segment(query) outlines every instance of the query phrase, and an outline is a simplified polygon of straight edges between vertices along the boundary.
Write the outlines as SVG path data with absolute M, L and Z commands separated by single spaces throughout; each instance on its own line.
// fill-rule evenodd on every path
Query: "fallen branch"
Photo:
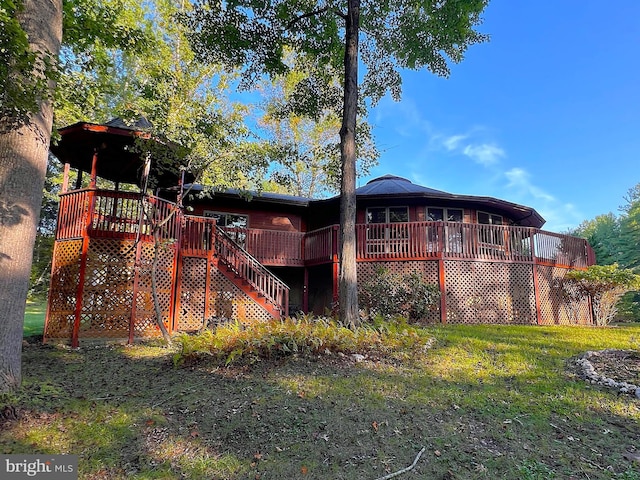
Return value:
M 426 448 L 424 445 L 415 458 L 412 464 L 409 466 L 405 468 L 395 472 L 389 474 L 383 477 L 381 477 L 375 480 L 387 480 L 393 478 L 409 471 L 413 469 L 424 452 Z

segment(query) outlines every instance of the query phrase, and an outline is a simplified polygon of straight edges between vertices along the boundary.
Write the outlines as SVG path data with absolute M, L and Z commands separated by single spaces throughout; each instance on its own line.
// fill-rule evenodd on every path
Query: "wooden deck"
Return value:
M 527 227 L 441 222 L 409 222 L 385 224 L 357 224 L 357 261 L 424 260 L 438 259 L 522 263 L 531 263 L 569 268 L 585 268 L 594 263 L 593 251 L 584 239 Z M 212 219 L 184 215 L 176 205 L 154 197 L 141 198 L 138 194 L 97 190 L 80 190 L 61 195 L 57 239 L 80 238 L 86 221 L 90 236 L 102 238 L 132 238 L 151 235 L 153 226 L 160 227 L 160 238 L 177 240 L 182 251 L 189 255 L 205 257 L 213 246 L 212 234 L 216 223 Z M 225 232 L 264 266 L 279 266 L 302 267 L 337 262 L 339 228 L 337 224 L 309 232 L 293 232 L 247 228 L 226 228 Z M 90 208 L 94 214 L 87 220 L 87 213 Z

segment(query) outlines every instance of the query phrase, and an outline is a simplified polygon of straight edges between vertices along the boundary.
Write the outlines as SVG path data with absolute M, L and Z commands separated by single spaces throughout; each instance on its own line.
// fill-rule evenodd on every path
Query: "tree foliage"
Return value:
M 281 75 L 270 81 L 266 79 L 260 82 L 259 88 L 264 99 L 262 107 L 264 113 L 259 117 L 258 122 L 271 166 L 270 178 L 276 189 L 281 188 L 296 195 L 310 198 L 338 193 L 340 188 L 340 141 L 339 132 L 341 125 L 339 99 L 333 99 L 337 104 L 314 114 L 300 113 L 297 85 L 307 77 L 308 73 L 301 70 L 302 66 L 298 65 L 285 75 Z M 378 154 L 369 123 L 364 120 L 360 120 L 358 127 L 360 141 L 357 156 L 357 176 L 367 175 L 371 167 L 377 164 Z
M 640 272 L 640 182 L 630 189 L 624 199 L 626 203 L 620 207 L 621 215 L 609 213 L 584 222 L 572 233 L 588 240 L 595 252 L 597 265 L 611 265 L 615 263 L 619 264 L 622 268 L 633 269 L 636 273 Z M 640 293 L 635 288 L 623 295 L 617 307 L 619 318 L 640 320 Z
M 589 298 L 594 321 L 598 325 L 607 325 L 615 318 L 617 311 L 616 305 L 623 294 L 631 290 L 636 290 L 640 288 L 640 277 L 628 269 L 620 269 L 616 263 L 611 265 L 593 265 L 584 270 L 574 270 L 567 272 L 564 280 L 568 289 L 573 291 L 583 298 Z

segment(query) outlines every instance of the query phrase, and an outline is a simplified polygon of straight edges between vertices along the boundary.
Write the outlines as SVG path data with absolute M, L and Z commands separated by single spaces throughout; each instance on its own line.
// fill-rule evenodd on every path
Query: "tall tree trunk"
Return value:
M 341 229 L 340 254 L 339 290 L 339 305 L 341 320 L 350 326 L 355 328 L 359 323 L 356 260 L 356 196 L 355 192 L 356 178 L 356 129 L 358 94 L 358 53 L 360 0 L 349 0 L 346 21 L 345 50 L 344 64 L 345 68 L 344 103 L 342 126 L 340 131 L 342 172 L 341 187 L 340 219 Z
M 0 368 L 0 393 L 18 388 L 21 382 L 21 352 L 25 306 L 29 284 L 32 256 L 39 216 L 48 155 L 48 150 L 53 118 L 52 104 L 46 99 L 42 99 L 39 111 L 34 113 L 26 125 L 7 131 L 6 125 L 0 125 Z M 24 0 L 18 19 L 28 37 L 32 51 L 58 58 L 62 34 L 62 0 Z

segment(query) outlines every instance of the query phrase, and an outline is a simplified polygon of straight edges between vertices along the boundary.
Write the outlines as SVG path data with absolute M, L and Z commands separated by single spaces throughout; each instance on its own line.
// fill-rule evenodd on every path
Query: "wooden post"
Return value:
M 335 306 L 339 299 L 339 265 L 340 261 L 338 255 L 338 232 L 339 227 L 335 224 L 332 228 L 332 276 L 333 280 L 332 299 L 333 306 Z
M 89 187 L 90 189 L 94 189 L 96 188 L 97 178 L 97 172 L 98 152 L 96 148 L 94 151 L 92 162 L 91 173 L 90 183 Z
M 532 229 L 530 238 L 531 246 L 531 251 L 533 274 L 534 292 L 536 312 L 536 321 L 538 325 L 542 325 L 542 318 L 540 302 L 539 282 L 538 277 L 538 271 L 537 266 L 538 264 L 535 246 L 535 230 Z
M 304 267 L 303 278 L 303 288 L 302 309 L 305 314 L 307 314 L 309 309 L 309 272 L 307 267 Z
M 68 191 L 69 175 L 70 170 L 70 166 L 69 162 L 64 164 L 63 177 L 63 181 L 61 189 L 61 193 L 65 193 Z
M 132 302 L 130 319 L 129 326 L 129 336 L 128 343 L 132 344 L 134 340 L 135 323 L 137 314 L 137 299 L 139 287 L 140 267 L 140 259 L 142 251 L 141 248 L 141 241 L 136 241 L 135 246 L 136 246 L 134 262 L 134 273 L 132 297 Z
M 88 200 L 88 205 L 82 234 L 83 238 L 78 284 L 76 291 L 76 306 L 74 314 L 74 322 L 71 343 L 73 348 L 79 347 L 79 332 L 82 308 L 85 278 L 88 255 L 89 241 L 89 231 L 92 224 L 93 216 L 95 205 L 95 190 L 91 190 L 87 192 Z M 94 161 L 95 163 L 95 154 Z
M 437 254 L 438 260 L 438 269 L 440 293 L 440 305 L 441 323 L 446 325 L 447 321 L 446 287 L 444 255 L 445 246 L 446 242 L 444 237 L 445 233 L 445 227 L 443 222 L 438 222 L 437 228 L 438 248 Z
M 209 247 L 207 251 L 207 263 L 205 271 L 206 272 L 205 287 L 204 310 L 204 314 L 203 325 L 206 326 L 206 322 L 210 315 L 210 304 L 211 282 L 211 278 L 213 265 L 214 255 L 214 247 L 213 247 L 215 240 L 214 241 L 215 222 L 214 224 L 209 232 L 209 239 L 204 244 L 205 246 L 208 242 Z

